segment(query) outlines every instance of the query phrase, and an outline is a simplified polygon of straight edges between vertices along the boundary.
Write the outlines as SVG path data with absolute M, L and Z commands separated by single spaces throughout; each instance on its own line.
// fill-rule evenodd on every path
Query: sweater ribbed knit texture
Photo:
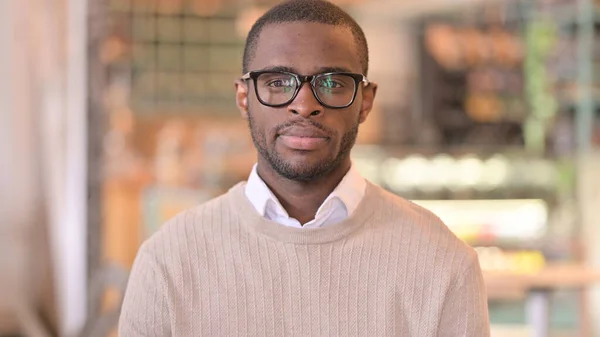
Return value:
M 489 324 L 484 284 L 475 251 L 454 236 L 440 220 L 428 211 L 369 183 L 365 196 L 352 216 L 345 221 L 322 228 L 290 228 L 265 219 L 258 214 L 244 194 L 244 183 L 240 183 L 221 196 L 175 217 L 142 245 L 134 263 L 124 301 L 119 326 L 120 336 L 370 336 L 460 336 L 489 337 Z

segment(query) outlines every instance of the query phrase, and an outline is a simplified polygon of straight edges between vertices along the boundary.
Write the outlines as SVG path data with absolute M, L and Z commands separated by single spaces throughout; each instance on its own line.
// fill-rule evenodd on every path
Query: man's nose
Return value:
M 296 115 L 300 115 L 306 118 L 313 116 L 318 116 L 322 114 L 324 110 L 323 106 L 319 102 L 316 98 L 312 90 L 310 83 L 306 82 L 301 86 L 297 95 L 293 101 L 288 105 L 288 111 Z

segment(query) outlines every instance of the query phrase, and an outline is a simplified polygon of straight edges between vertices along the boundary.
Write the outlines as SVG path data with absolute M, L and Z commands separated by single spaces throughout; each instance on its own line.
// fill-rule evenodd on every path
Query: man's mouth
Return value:
M 286 128 L 281 131 L 278 138 L 281 140 L 286 147 L 296 150 L 300 150 L 309 151 L 318 149 L 326 143 L 329 139 L 329 138 L 324 132 L 317 128 L 313 127 L 307 127 L 291 126 L 293 127 Z

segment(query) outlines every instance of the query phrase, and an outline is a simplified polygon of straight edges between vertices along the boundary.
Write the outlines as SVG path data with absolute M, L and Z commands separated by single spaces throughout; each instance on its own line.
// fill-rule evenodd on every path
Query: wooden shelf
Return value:
M 552 264 L 547 266 L 539 272 L 530 274 L 498 271 L 484 271 L 483 275 L 485 281 L 489 299 L 521 299 L 525 297 L 528 291 L 543 289 L 548 290 L 571 289 L 580 289 L 588 286 L 594 283 L 600 283 L 600 270 L 594 269 L 578 264 Z

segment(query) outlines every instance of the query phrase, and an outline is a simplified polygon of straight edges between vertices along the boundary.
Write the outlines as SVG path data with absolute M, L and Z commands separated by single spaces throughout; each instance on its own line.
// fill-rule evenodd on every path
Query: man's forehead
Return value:
M 354 70 L 348 67 L 340 66 L 314 65 L 314 68 L 307 72 L 295 67 L 286 65 L 281 65 L 274 63 L 274 64 L 263 68 L 255 69 L 253 70 L 258 71 L 266 71 L 289 72 L 296 73 L 302 75 L 310 75 L 326 73 L 341 72 L 354 72 Z
M 348 27 L 309 22 L 293 22 L 287 23 L 270 24 L 262 28 L 257 44 L 254 57 L 251 63 L 251 69 L 256 70 L 274 66 L 285 66 L 293 68 L 302 73 L 315 72 L 321 68 L 342 68 L 355 72 L 360 71 L 361 67 L 356 43 L 351 31 Z

